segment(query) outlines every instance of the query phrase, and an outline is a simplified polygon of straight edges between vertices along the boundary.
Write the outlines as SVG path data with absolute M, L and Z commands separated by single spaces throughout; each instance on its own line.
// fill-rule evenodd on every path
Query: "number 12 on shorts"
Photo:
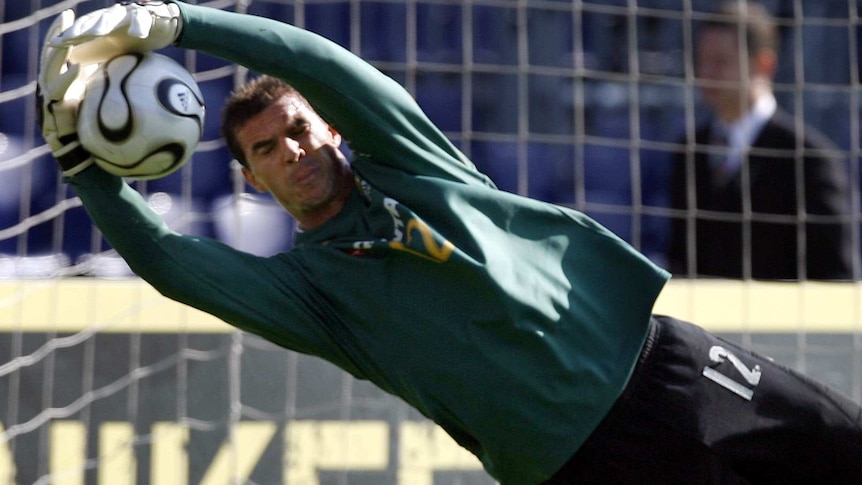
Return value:
M 721 346 L 712 346 L 709 351 L 709 358 L 712 363 L 719 364 L 729 361 L 744 380 L 744 383 L 737 380 L 727 375 L 708 365 L 704 367 L 702 375 L 721 386 L 746 400 L 750 401 L 753 396 L 755 387 L 759 384 L 761 377 L 761 369 L 759 365 L 750 368 L 745 364 L 734 354 Z

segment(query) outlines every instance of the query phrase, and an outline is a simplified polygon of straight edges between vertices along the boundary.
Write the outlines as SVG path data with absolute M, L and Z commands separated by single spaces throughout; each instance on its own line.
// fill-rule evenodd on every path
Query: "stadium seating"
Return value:
M 529 4 L 525 12 L 529 37 L 525 59 L 515 31 L 521 19 L 515 5 L 473 4 L 471 25 L 465 26 L 463 5 L 419 2 L 412 16 L 404 3 L 365 1 L 357 5 L 343 1 L 304 3 L 304 15 L 295 18 L 293 3 L 249 2 L 248 12 L 291 22 L 300 20 L 304 26 L 353 49 L 408 86 L 434 122 L 450 135 L 501 188 L 554 202 L 578 206 L 645 251 L 659 254 L 667 233 L 666 219 L 644 215 L 633 225 L 631 206 L 664 207 L 667 203 L 667 159 L 671 151 L 659 145 L 673 143 L 682 133 L 686 114 L 682 86 L 641 81 L 635 86 L 612 75 L 628 73 L 635 67 L 642 73 L 684 80 L 684 25 L 678 19 L 646 15 L 638 16 L 637 63 L 632 65 L 629 19 L 624 9 L 584 9 L 581 32 L 571 32 L 572 12 Z M 859 45 L 850 46 L 848 27 L 826 22 L 809 24 L 799 33 L 785 28 L 777 90 L 780 104 L 792 112 L 804 111 L 804 118 L 849 152 L 862 133 L 854 133 L 853 94 L 847 88 L 858 75 L 859 62 L 851 62 L 850 52 L 862 52 L 862 27 L 853 32 Z M 195 155 L 194 164 L 167 178 L 142 184 L 145 192 L 183 196 L 205 214 L 243 183 L 231 172 L 228 153 L 218 140 L 221 102 L 233 87 L 233 75 L 220 75 L 200 81 L 208 106 L 204 140 L 211 143 Z M 32 92 L 27 90 L 38 54 L 38 45 L 48 21 L 42 21 L 36 32 L 26 28 L 3 33 L 0 54 L 0 132 L 10 142 L 0 156 L 1 162 L 41 143 L 35 127 Z M 0 231 L 56 203 L 55 179 L 48 156 L 29 167 L 6 170 L 0 178 Z M 49 226 L 32 228 L 27 235 L 0 240 L 0 254 L 14 254 L 26 246 L 28 252 L 59 251 L 75 257 L 94 251 L 85 214 L 74 208 L 67 211 L 60 237 Z M 847 19 L 849 2 L 801 2 L 806 17 Z M 33 2 L 6 2 L 1 21 L 10 22 L 34 13 Z M 194 58 L 195 72 L 214 72 L 228 65 L 223 61 L 199 53 Z M 683 9 L 683 0 L 640 0 L 637 4 L 645 9 Z M 762 2 L 782 20 L 794 16 L 792 3 L 769 0 Z M 199 233 L 217 236 L 215 217 L 203 216 Z M 189 59 L 185 51 L 171 48 L 165 52 L 182 63 Z M 691 7 L 702 12 L 711 8 L 711 0 L 694 0 Z M 627 0 L 587 2 L 612 7 L 627 7 Z M 526 95 L 526 130 L 521 119 L 521 97 Z M 583 88 L 583 106 L 577 106 L 576 82 Z M 79 6 L 79 15 L 98 6 L 86 1 Z M 825 43 L 834 56 L 815 55 Z M 576 58 L 571 50 L 578 42 L 585 51 Z M 570 69 L 577 63 L 584 75 L 576 78 Z M 471 29 L 469 50 L 464 44 L 465 28 Z M 576 136 L 586 136 L 586 143 L 572 144 Z M 468 119 L 461 104 L 470 99 Z M 462 66 L 466 60 L 475 68 L 467 73 Z M 792 55 L 801 39 L 801 56 Z M 469 93 L 464 90 L 465 75 L 470 80 Z M 794 88 L 805 82 L 801 97 Z M 407 51 L 408 45 L 415 45 L 415 54 Z M 407 29 L 415 18 L 415 32 Z M 352 35 L 359 26 L 362 36 Z M 633 171 L 633 160 L 641 165 Z M 473 59 L 462 58 L 471 51 Z

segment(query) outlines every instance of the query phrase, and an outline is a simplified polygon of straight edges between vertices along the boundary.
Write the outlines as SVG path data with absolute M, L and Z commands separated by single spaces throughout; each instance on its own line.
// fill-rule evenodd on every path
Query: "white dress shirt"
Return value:
M 726 150 L 711 158 L 711 162 L 720 176 L 729 179 L 738 173 L 744 158 L 765 124 L 774 114 L 777 108 L 777 103 L 773 93 L 768 93 L 759 97 L 750 111 L 737 120 L 729 124 L 719 121 L 713 127 L 713 140 L 720 140 L 724 135 L 726 142 Z

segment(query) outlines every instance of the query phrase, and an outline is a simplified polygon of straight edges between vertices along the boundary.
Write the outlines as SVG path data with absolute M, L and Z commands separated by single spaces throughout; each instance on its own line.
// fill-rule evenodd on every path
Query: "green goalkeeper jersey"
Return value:
M 580 212 L 500 191 L 438 130 L 401 86 L 343 48 L 312 33 L 272 20 L 180 3 L 184 24 L 178 46 L 206 52 L 288 81 L 308 99 L 317 112 L 349 141 L 357 187 L 341 213 L 320 227 L 298 234 L 293 250 L 267 258 L 240 252 L 216 241 L 173 233 L 130 186 L 95 166 L 69 180 L 96 223 L 136 273 L 168 297 L 200 309 L 284 347 L 323 358 L 405 400 L 435 422 L 480 459 L 489 473 L 504 484 L 523 485 L 541 483 L 558 470 L 575 452 L 608 411 L 627 382 L 645 338 L 652 307 L 668 275 L 614 235 Z

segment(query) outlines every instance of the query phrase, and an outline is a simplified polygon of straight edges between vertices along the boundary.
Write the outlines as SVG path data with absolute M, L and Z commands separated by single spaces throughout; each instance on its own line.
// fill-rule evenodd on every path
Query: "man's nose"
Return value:
M 300 146 L 299 142 L 289 137 L 284 137 L 284 141 L 285 151 L 286 158 L 288 163 L 298 162 L 305 154 L 304 149 Z

